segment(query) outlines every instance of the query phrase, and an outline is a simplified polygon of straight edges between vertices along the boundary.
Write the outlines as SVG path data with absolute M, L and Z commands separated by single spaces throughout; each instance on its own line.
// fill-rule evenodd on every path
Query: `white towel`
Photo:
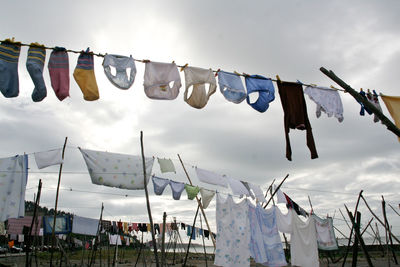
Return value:
M 35 159 L 38 169 L 42 169 L 46 167 L 63 163 L 62 154 L 62 149 L 56 149 L 47 151 L 40 152 L 36 152 L 34 153 Z

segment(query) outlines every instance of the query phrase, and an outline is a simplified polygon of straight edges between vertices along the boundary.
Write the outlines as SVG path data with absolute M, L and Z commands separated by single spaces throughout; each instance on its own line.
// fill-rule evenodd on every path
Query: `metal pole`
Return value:
M 61 176 L 63 164 L 62 162 L 60 165 L 58 181 L 57 187 L 55 204 L 54 213 L 53 223 L 52 232 L 51 252 L 50 261 L 50 267 L 53 267 L 53 257 L 55 241 L 55 233 L 56 219 L 58 202 L 59 192 L 60 183 L 61 179 Z M 62 152 L 62 160 L 64 160 L 64 155 L 68 137 L 66 137 L 65 140 Z

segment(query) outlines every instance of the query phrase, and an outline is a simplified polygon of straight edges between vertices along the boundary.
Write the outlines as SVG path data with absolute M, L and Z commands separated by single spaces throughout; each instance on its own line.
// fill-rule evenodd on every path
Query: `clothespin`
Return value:
M 363 92 L 363 88 L 360 88 L 360 92 Z
M 188 65 L 188 63 L 185 64 L 185 65 L 180 68 L 181 73 Z
M 59 47 L 57 46 L 52 49 L 55 51 L 65 51 L 67 50 L 63 47 Z
M 281 82 L 281 80 L 279 76 L 280 75 L 276 75 L 276 78 L 278 82 Z
M 216 77 L 217 77 L 219 72 L 220 72 L 220 68 L 216 71 L 215 76 Z
M 317 86 L 316 84 L 310 84 L 310 86 L 314 87 L 318 87 Z
M 330 85 L 330 88 L 337 91 L 340 90 L 332 85 Z M 346 91 L 345 90 L 345 92 L 346 92 Z
M 368 94 L 372 93 L 371 92 L 369 88 L 367 90 Z
M 39 42 L 33 42 L 35 43 L 31 43 L 30 46 L 33 47 L 44 47 L 44 45 L 37 43 Z
M 244 77 L 251 76 L 249 74 L 243 72 L 242 74 Z
M 149 60 L 145 59 L 141 61 L 144 63 L 149 63 L 151 61 Z
M 235 74 L 239 76 L 241 76 L 241 74 L 236 71 L 234 71 L 234 75 Z

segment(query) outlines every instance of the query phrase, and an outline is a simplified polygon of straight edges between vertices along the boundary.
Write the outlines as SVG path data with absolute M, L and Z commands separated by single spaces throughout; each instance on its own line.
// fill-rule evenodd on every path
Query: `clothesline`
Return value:
M 0 41 L 0 42 L 9 43 L 16 45 L 24 46 L 29 47 L 40 47 L 49 50 L 53 50 L 61 48 L 57 46 L 53 47 L 49 47 L 44 45 L 36 44 L 38 43 L 28 44 L 19 42 L 15 42 L 14 37 L 10 40 L 11 39 L 7 39 Z M 78 54 L 85 53 L 104 58 L 108 53 L 103 54 L 101 53 L 95 53 L 92 51 L 86 52 L 83 50 L 80 51 L 76 50 L 67 49 L 64 51 Z M 135 59 L 133 60 L 137 62 L 146 63 L 151 62 L 151 60 L 145 59 Z M 326 87 L 326 89 L 329 89 L 346 92 L 344 89 L 337 88 L 331 85 L 330 87 Z M 250 76 L 249 74 L 245 73 L 239 73 L 235 71 L 233 72 L 238 75 L 243 77 Z M 303 83 L 298 80 L 297 82 L 298 82 L 305 86 L 310 86 L 315 87 L 318 85 L 314 84 L 307 84 Z M 181 68 L 181 71 L 190 64 L 180 65 L 177 64 L 177 67 Z M 270 78 L 270 80 L 276 82 L 280 81 L 280 79 L 278 75 L 276 75 L 277 79 L 274 79 Z M 220 70 L 221 69 L 215 70 L 211 69 L 217 75 Z M 259 78 L 255 77 L 253 78 L 257 79 Z

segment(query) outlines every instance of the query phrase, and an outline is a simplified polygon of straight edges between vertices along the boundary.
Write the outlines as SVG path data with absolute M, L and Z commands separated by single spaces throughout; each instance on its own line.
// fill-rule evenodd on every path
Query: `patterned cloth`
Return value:
M 267 266 L 285 266 L 287 265 L 280 236 L 279 236 L 276 219 L 275 207 L 265 210 L 260 206 L 255 207 L 251 204 L 249 204 L 249 218 L 251 235 L 250 244 L 250 248 L 251 256 L 255 259 L 256 263 L 260 263 Z
M 322 250 L 337 250 L 338 246 L 333 227 L 333 219 L 330 217 L 325 218 L 327 219 L 323 219 L 314 214 L 312 215 L 315 220 L 316 229 L 317 233 L 317 238 L 318 248 Z
M 237 204 L 233 201 L 232 196 L 228 196 L 224 202 L 217 192 L 216 201 L 217 199 L 216 211 L 217 233 L 216 240 L 215 265 L 227 267 L 246 266 L 250 266 L 250 249 L 249 245 L 250 239 L 249 218 L 248 215 L 249 207 L 247 201 L 245 200 Z
M 28 155 L 18 155 L 13 157 L 5 158 L 0 159 L 0 221 L 4 221 L 10 218 L 16 218 L 24 216 L 25 210 L 25 193 L 27 180 L 28 168 Z
M 128 155 L 83 149 L 80 150 L 88 168 L 89 173 L 94 184 L 133 190 L 140 189 L 144 189 L 143 165 L 141 156 Z M 154 160 L 153 158 L 145 158 L 146 172 L 146 184 L 148 184 Z

